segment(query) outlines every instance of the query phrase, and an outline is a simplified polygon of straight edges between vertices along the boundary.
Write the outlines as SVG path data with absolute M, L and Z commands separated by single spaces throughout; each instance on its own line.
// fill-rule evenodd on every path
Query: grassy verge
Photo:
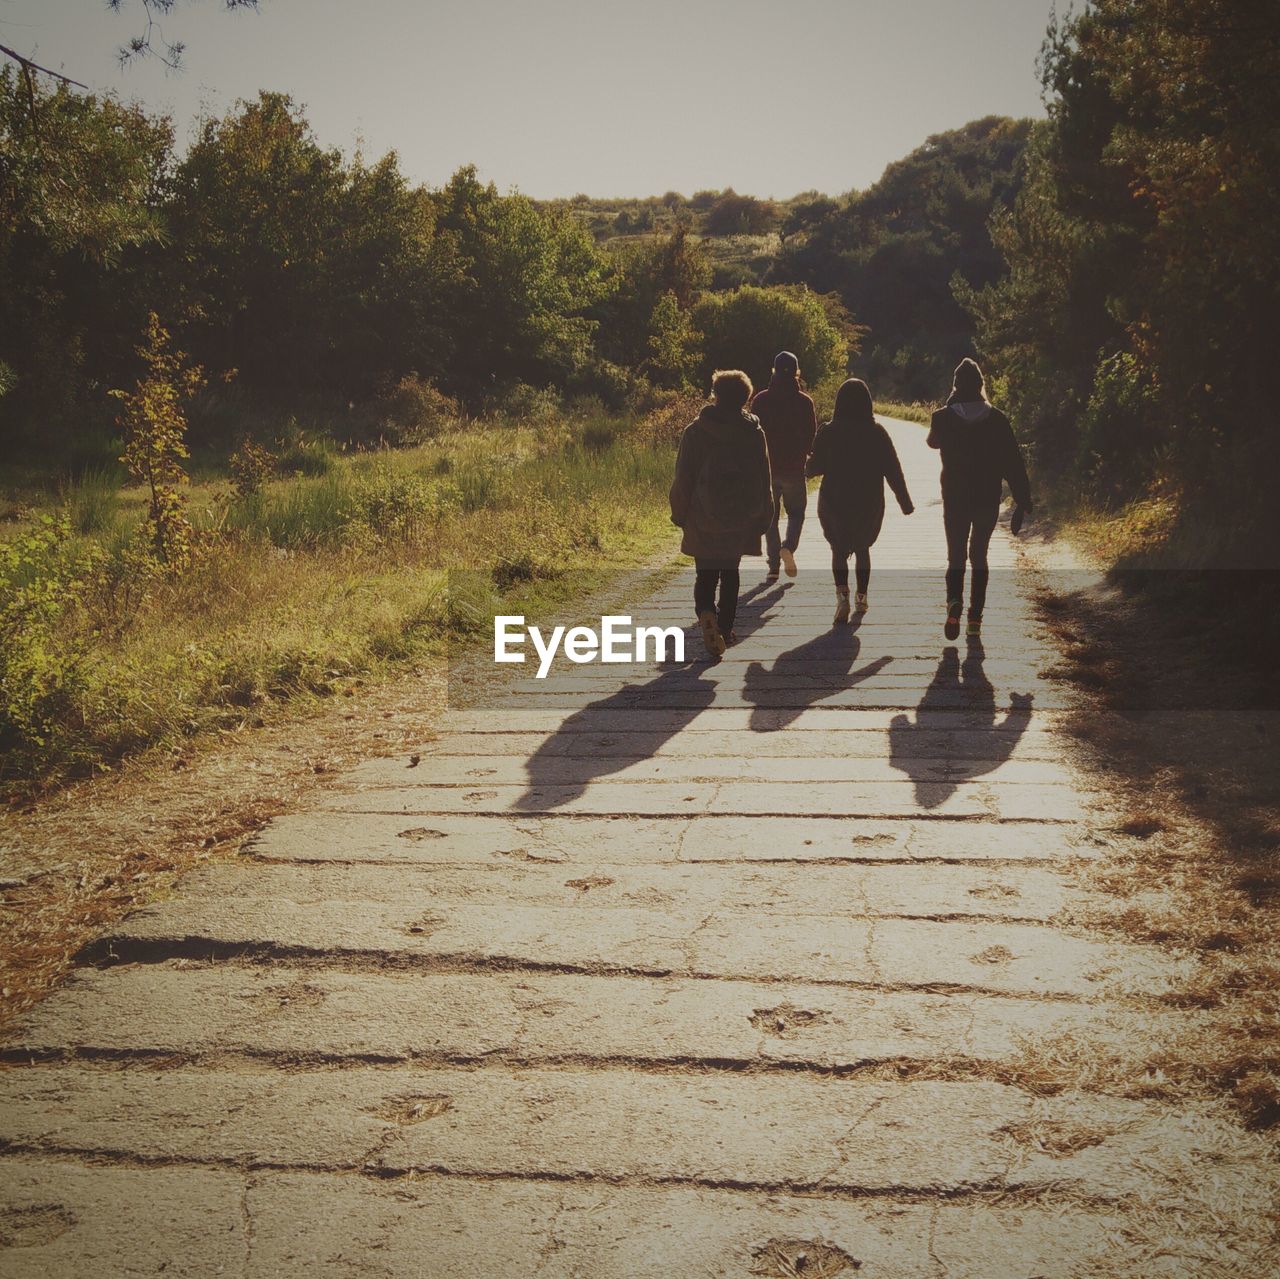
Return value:
M 925 425 L 929 423 L 936 406 L 920 402 L 881 401 L 876 404 L 877 413 L 889 417 L 911 421 Z
M 206 732 L 260 722 L 275 706 L 301 698 L 339 696 L 391 669 L 440 655 L 448 632 L 462 624 L 449 605 L 447 575 L 451 568 L 480 571 L 493 582 L 493 598 L 534 613 L 592 588 L 604 575 L 646 558 L 670 530 L 665 508 L 676 434 L 687 418 L 685 405 L 630 423 L 597 415 L 535 426 L 469 424 L 415 448 L 345 456 L 317 447 L 292 476 L 239 499 L 214 477 L 193 484 L 188 507 L 201 539 L 194 567 L 176 580 L 137 573 L 130 553 L 143 515 L 144 494 L 98 472 L 63 490 L 54 504 L 64 521 L 61 531 L 40 522 L 49 512 L 30 508 L 8 533 L 8 545 L 28 548 L 9 560 L 1 607 L 38 618 L 4 660 L 0 727 L 6 782 L 23 787 L 91 773 L 149 748 L 169 747 Z

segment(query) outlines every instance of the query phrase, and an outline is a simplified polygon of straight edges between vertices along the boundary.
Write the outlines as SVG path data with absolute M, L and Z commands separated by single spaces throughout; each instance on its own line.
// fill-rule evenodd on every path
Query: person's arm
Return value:
M 1024 514 L 1031 514 L 1032 504 L 1029 480 L 1022 451 L 1006 418 L 1003 424 L 1003 477 L 1008 484 L 1016 506 L 1022 509 Z
M 807 457 L 813 449 L 817 430 L 816 412 L 812 398 L 806 395 L 804 399 L 806 411 L 806 417 L 803 428 L 804 452 Z
M 942 444 L 941 435 L 936 414 L 931 417 L 929 429 L 926 442 L 929 448 L 940 449 Z
M 904 514 L 910 514 L 915 510 L 909 494 L 899 458 L 890 436 L 884 428 L 880 427 L 883 449 L 883 473 Z
M 681 437 L 675 468 L 674 476 L 669 495 L 672 524 L 682 528 L 687 516 L 696 473 L 694 458 L 696 447 L 690 437 L 690 431 L 687 427 Z
M 762 534 L 770 528 L 774 513 L 774 503 L 771 467 L 767 439 L 762 428 L 757 428 L 758 448 L 758 490 L 760 517 L 757 531 Z
M 812 478 L 824 475 L 827 464 L 827 452 L 825 432 L 818 432 L 814 440 L 812 450 L 806 462 L 805 471 L 806 477 Z

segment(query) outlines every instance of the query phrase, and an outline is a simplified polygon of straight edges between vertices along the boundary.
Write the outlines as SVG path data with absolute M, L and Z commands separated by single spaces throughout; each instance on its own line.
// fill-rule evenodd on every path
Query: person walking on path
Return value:
M 1032 507 L 1030 487 L 1023 457 L 1007 417 L 986 400 L 983 372 L 972 359 L 964 358 L 953 374 L 953 386 L 945 407 L 933 413 L 927 443 L 941 452 L 941 482 L 948 561 L 946 576 L 947 612 L 943 630 L 947 639 L 958 639 L 967 561 L 972 568 L 967 636 L 979 637 L 989 579 L 988 546 L 998 518 L 1003 482 L 1007 482 L 1015 504 L 1010 527 L 1016 537 Z
M 831 420 L 819 430 L 805 471 L 809 477 L 822 476 L 818 497 L 818 516 L 824 534 L 832 549 L 832 568 L 837 598 L 835 625 L 850 621 L 849 576 L 848 559 L 855 556 L 856 589 L 855 607 L 859 615 L 867 610 L 871 564 L 870 549 L 879 536 L 885 511 L 884 486 L 887 480 L 905 516 L 914 511 L 896 450 L 886 429 L 874 419 L 872 397 L 866 383 L 858 379 L 848 379 L 839 387 Z
M 761 537 L 769 525 L 774 501 L 766 437 L 757 418 L 746 409 L 752 394 L 751 380 L 741 370 L 717 371 L 712 380 L 712 400 L 682 434 L 670 496 L 672 522 L 682 529 L 681 551 L 695 559 L 695 608 L 708 654 L 719 657 L 736 638 L 733 629 L 740 585 L 739 562 L 744 555 L 761 555 Z
M 816 432 L 816 416 L 812 398 L 800 389 L 798 357 L 784 350 L 775 357 L 770 385 L 755 395 L 750 408 L 763 427 L 768 444 L 773 481 L 773 515 L 766 533 L 768 579 L 776 581 L 781 564 L 790 578 L 797 574 L 794 553 L 798 546 L 805 517 L 807 502 L 805 466 Z M 780 536 L 780 519 L 784 506 L 787 518 L 785 537 Z

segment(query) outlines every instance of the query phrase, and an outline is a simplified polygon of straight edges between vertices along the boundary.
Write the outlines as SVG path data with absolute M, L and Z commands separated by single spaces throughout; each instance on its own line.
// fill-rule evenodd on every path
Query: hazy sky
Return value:
M 833 194 L 872 183 L 884 167 L 934 133 L 986 114 L 1042 114 L 1033 62 L 1046 27 L 1050 0 L 491 0 L 262 0 L 259 12 L 226 13 L 221 0 L 183 0 L 162 25 L 165 36 L 186 41 L 185 69 L 174 75 L 154 60 L 121 71 L 114 60 L 117 47 L 144 26 L 141 0 L 124 0 L 122 14 L 109 13 L 105 0 L 0 0 L 0 41 L 91 86 L 114 91 L 174 116 L 183 142 L 201 112 L 219 113 L 263 87 L 285 91 L 302 103 L 321 142 L 375 154 L 395 148 L 409 177 L 438 186 L 460 165 L 475 162 L 484 177 L 535 196 L 657 194 L 731 185 L 743 192 L 784 197 L 815 187 Z

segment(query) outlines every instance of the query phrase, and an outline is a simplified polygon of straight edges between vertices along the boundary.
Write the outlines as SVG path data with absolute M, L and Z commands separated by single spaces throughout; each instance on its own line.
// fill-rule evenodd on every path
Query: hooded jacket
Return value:
M 761 555 L 761 538 L 772 518 L 773 503 L 769 456 L 765 436 L 757 419 L 745 410 L 728 410 L 711 403 L 682 434 L 670 496 L 672 522 L 683 530 L 681 551 L 697 559 L 735 564 L 742 555 Z M 731 468 L 742 480 L 731 496 L 732 513 L 710 509 L 707 497 L 709 467 L 727 471 Z
M 825 536 L 834 550 L 844 553 L 871 547 L 879 535 L 885 510 L 884 487 L 886 480 L 902 508 L 912 507 L 897 452 L 887 431 L 877 422 L 855 422 L 832 420 L 819 429 L 805 474 L 823 477 L 818 496 L 818 517 Z
M 942 466 L 941 485 L 944 504 L 979 509 L 999 506 L 1002 494 L 1002 484 L 1006 481 L 1016 504 L 1029 510 L 1032 504 L 1028 477 L 1022 454 L 1007 417 L 984 400 L 951 403 L 933 414 L 927 441 L 929 447 L 940 450 Z
M 778 477 L 799 477 L 803 475 L 807 458 L 812 447 L 817 426 L 813 399 L 801 390 L 795 378 L 774 373 L 768 387 L 758 392 L 751 403 L 751 410 L 759 419 L 766 435 L 773 474 Z

